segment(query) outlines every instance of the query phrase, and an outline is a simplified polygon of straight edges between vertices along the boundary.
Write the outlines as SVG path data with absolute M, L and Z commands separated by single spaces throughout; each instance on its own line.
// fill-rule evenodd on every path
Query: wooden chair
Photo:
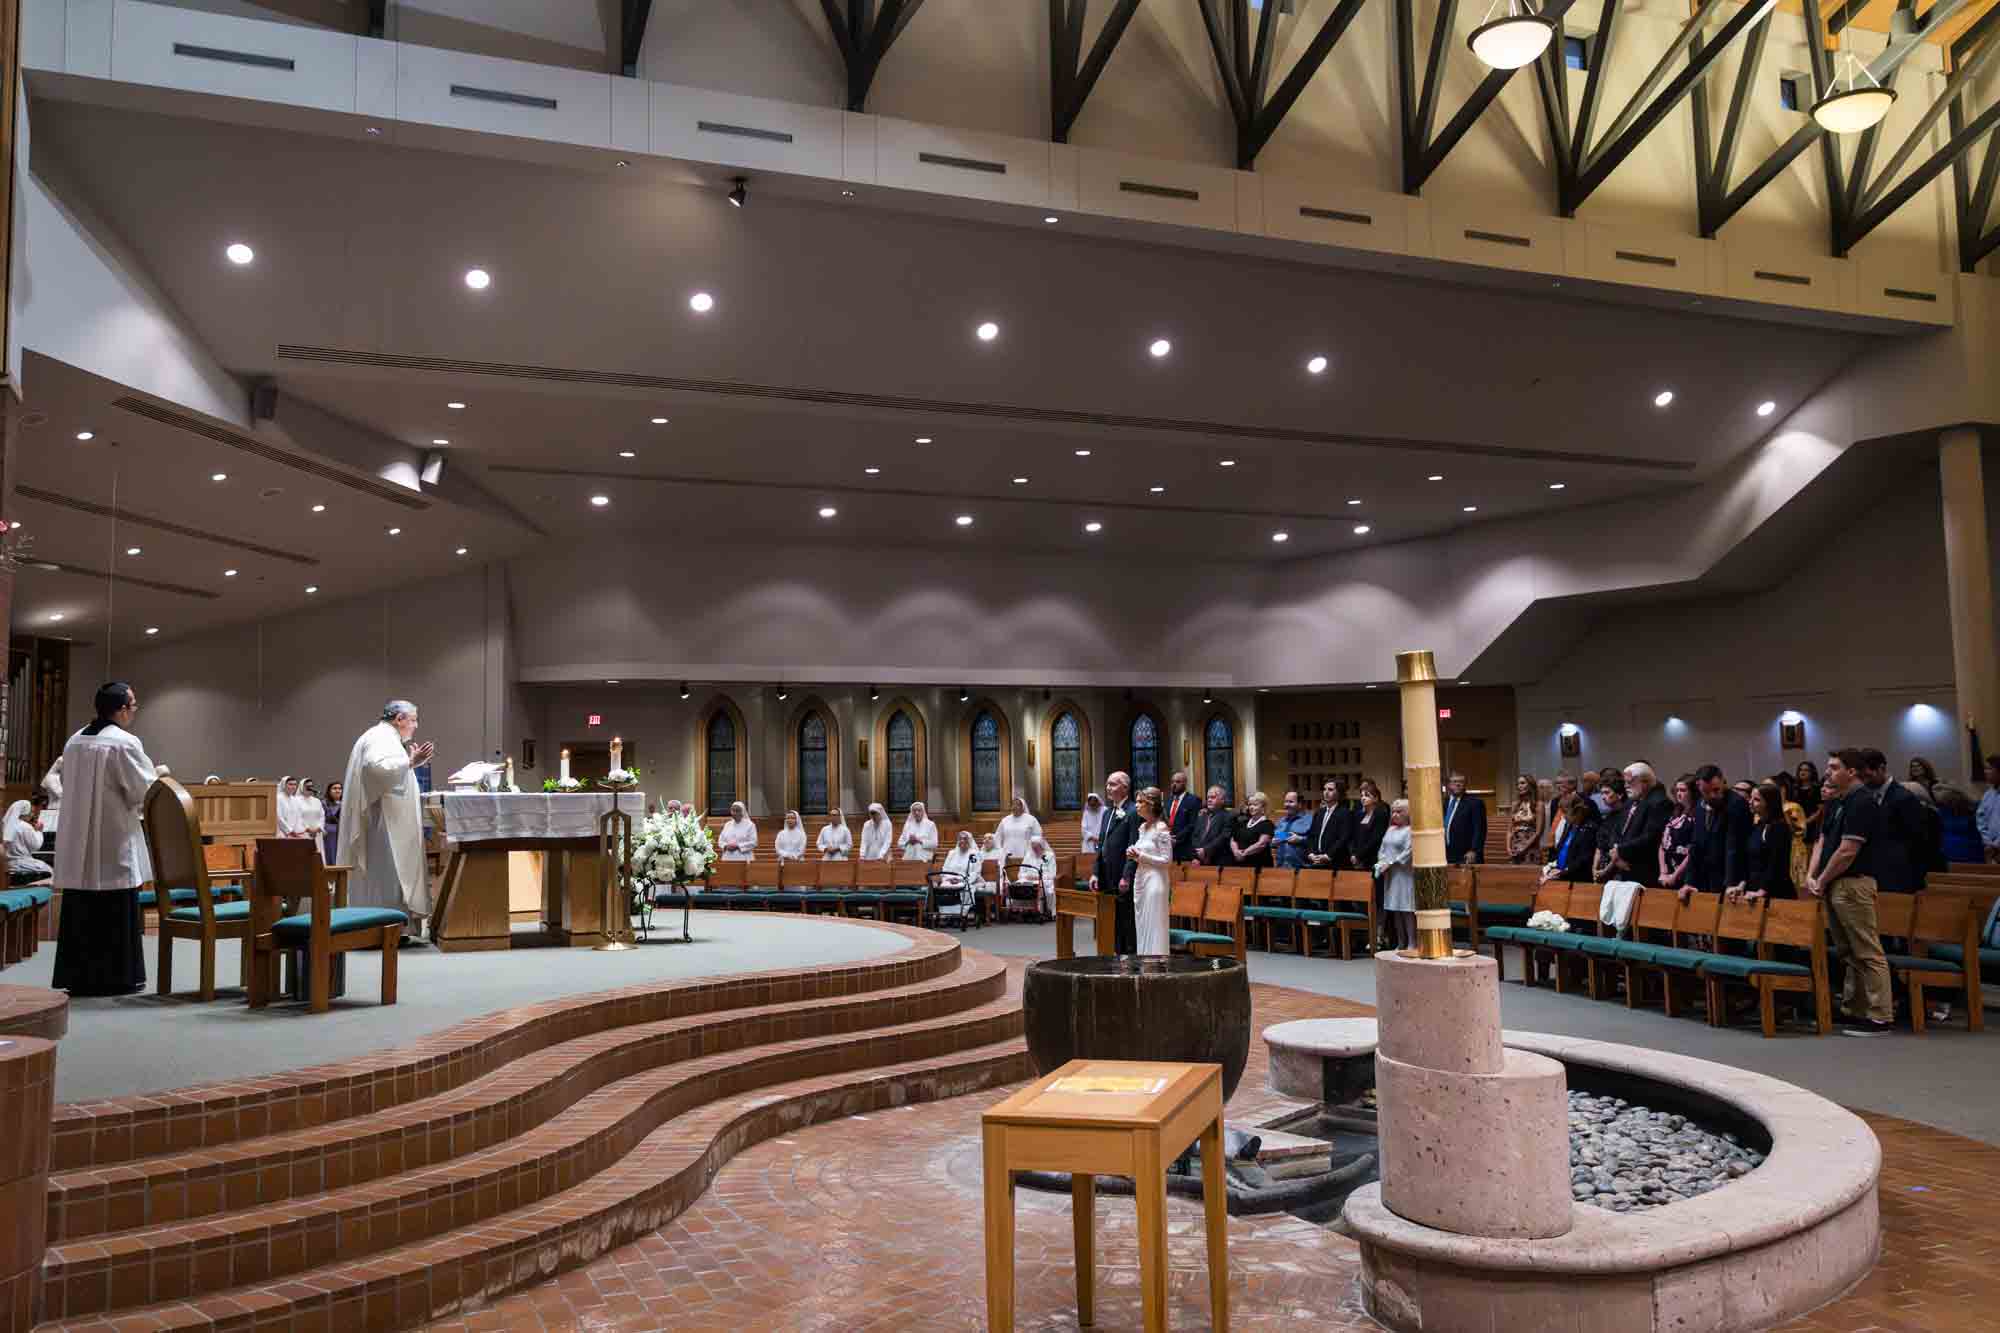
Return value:
M 1645 978 L 1654 974 L 1643 966 L 1654 948 L 1676 946 L 1675 929 L 1680 909 L 1678 898 L 1672 890 L 1645 888 L 1633 904 L 1627 922 L 1627 939 L 1613 935 L 1586 937 L 1580 945 L 1587 969 L 1587 988 L 1594 999 L 1603 997 L 1610 972 L 1622 971 L 1626 1007 L 1635 1009 L 1645 1003 Z M 1671 989 L 1666 996 L 1668 1015 L 1673 1014 Z
M 1776 1036 L 1775 996 L 1781 991 L 1805 994 L 1813 1004 L 1818 1031 L 1823 1036 L 1832 1030 L 1831 997 L 1826 950 L 1825 909 L 1820 899 L 1772 899 L 1763 905 L 1754 954 L 1747 956 L 1719 951 L 1699 965 L 1707 986 L 1710 1023 L 1720 1026 L 1726 1021 L 1726 987 L 1731 981 L 1748 985 L 1758 993 L 1761 1030 L 1765 1038 Z M 1741 905 L 1725 904 L 1713 931 L 1716 940 L 1744 939 L 1748 925 Z M 1803 950 L 1810 956 L 1805 964 L 1774 957 L 1773 949 L 1779 947 Z
M 1187 881 L 1171 885 L 1169 907 L 1170 939 L 1173 929 L 1193 930 L 1198 929 L 1200 917 L 1209 886 L 1192 878 Z M 1175 926 L 1176 921 L 1187 923 L 1183 926 Z
M 1245 961 L 1245 934 L 1242 916 L 1242 889 L 1235 884 L 1219 884 L 1206 892 L 1203 903 L 1196 914 L 1197 930 L 1190 932 L 1170 932 L 1170 949 L 1184 948 L 1196 957 L 1233 957 L 1240 961 Z
M 1482 864 L 1474 867 L 1457 866 L 1448 868 L 1451 881 L 1451 909 L 1455 919 L 1464 920 L 1472 950 L 1478 952 L 1483 931 L 1493 925 L 1522 926 L 1534 909 L 1535 896 L 1540 886 L 1539 867 Z
M 1492 945 L 1498 980 L 1505 981 L 1504 949 L 1510 943 L 1521 949 L 1522 983 L 1532 987 L 1535 983 L 1534 952 L 1541 932 L 1531 931 L 1526 927 L 1505 926 L 1488 930 L 1483 938 Z M 1531 915 L 1544 910 L 1565 916 L 1572 888 L 1567 883 L 1553 882 L 1538 889 L 1532 907 Z
M 767 899 L 767 908 L 776 911 L 805 912 L 806 895 L 818 889 L 823 861 L 795 860 L 781 863 L 779 867 L 778 887 Z
M 911 924 L 922 926 L 929 917 L 933 902 L 931 862 L 895 861 L 887 863 L 890 872 L 887 890 L 881 894 L 876 908 L 879 919 L 888 920 L 906 917 Z
M 851 858 L 842 860 L 826 860 L 816 863 L 816 887 L 805 891 L 803 907 L 806 914 L 839 915 L 843 913 L 845 896 L 854 887 L 857 862 Z
M 1726 1026 L 1723 982 L 1735 959 L 1755 963 L 1763 929 L 1767 899 L 1734 900 L 1724 897 L 1711 935 L 1713 956 L 1698 963 L 1698 971 L 1704 983 L 1708 1025 L 1716 1027 Z M 1726 946 L 1732 942 L 1742 947 L 1732 950 Z
M 843 914 L 852 917 L 882 917 L 884 896 L 892 889 L 892 877 L 898 867 L 911 866 L 924 873 L 930 869 L 929 863 L 894 860 L 857 861 L 853 886 L 843 893 L 842 906 Z
M 398 948 L 409 917 L 398 909 L 346 906 L 349 866 L 325 867 L 315 840 L 259 839 L 249 907 L 252 924 L 250 1007 L 264 1007 L 276 989 L 278 954 L 303 947 L 308 955 L 310 1009 L 317 1014 L 330 1009 L 330 972 L 333 955 L 378 946 L 382 953 L 381 1004 L 396 1004 Z M 289 905 L 309 902 L 307 911 L 285 915 Z
M 1706 948 L 1690 947 L 1695 941 L 1711 941 L 1723 906 L 1723 896 L 1715 893 L 1697 892 L 1678 908 L 1671 944 L 1647 944 L 1631 956 L 1642 967 L 1656 971 L 1661 979 L 1664 1012 L 1671 1017 L 1680 1014 L 1679 992 L 1683 983 L 1696 979 L 1703 964 L 1717 955 Z M 1642 893 L 1642 905 L 1644 897 L 1666 890 L 1647 890 Z
M 211 880 L 206 852 L 201 843 L 199 818 L 191 795 L 172 777 L 157 778 L 143 799 L 144 834 L 153 869 L 153 884 L 166 909 L 159 914 L 156 994 L 171 994 L 175 940 L 194 940 L 200 952 L 200 999 L 205 1002 L 215 999 L 215 946 L 221 938 L 241 941 L 241 982 L 249 985 L 250 906 L 243 901 L 225 902 Z
M 1913 1032 L 1924 1033 L 1928 1016 L 1924 993 L 1925 987 L 1950 987 L 1960 992 L 1959 998 L 1966 1008 L 1969 1031 L 1983 1031 L 1983 1001 L 1978 964 L 1967 966 L 1966 959 L 1977 959 L 1977 935 L 1984 918 L 1973 910 L 1973 902 L 1962 895 L 1926 890 L 1915 895 L 1879 894 L 1877 901 L 1878 928 L 1883 936 L 1900 936 L 1908 941 L 1911 953 L 1888 956 L 1892 976 L 1900 976 L 1906 985 Z M 1958 961 L 1932 954 L 1935 945 L 1954 946 Z M 1906 899 L 1914 899 L 1909 903 L 1893 902 L 1885 914 L 1884 901 Z
M 1265 951 L 1270 952 L 1276 925 L 1283 923 L 1296 929 L 1295 887 L 1298 875 L 1316 873 L 1330 878 L 1330 871 L 1303 872 L 1288 868 L 1272 868 L 1264 871 L 1257 879 L 1254 900 L 1243 908 L 1246 935 L 1253 927 L 1262 927 Z M 1175 869 L 1184 870 L 1186 863 L 1181 863 Z
M 1301 910 L 1300 921 L 1305 955 L 1311 956 L 1310 932 L 1314 926 L 1324 926 L 1328 931 L 1329 956 L 1337 949 L 1342 960 L 1352 960 L 1354 940 L 1358 937 L 1365 951 L 1374 942 L 1376 925 L 1373 875 L 1369 872 L 1347 870 L 1333 873 L 1328 905 L 1325 910 Z
M 1581 976 L 1588 982 L 1590 972 L 1583 949 L 1583 939 L 1601 936 L 1602 928 L 1599 916 L 1602 900 L 1602 886 L 1594 884 L 1572 886 L 1568 904 L 1563 913 L 1570 926 L 1570 931 L 1544 943 L 1551 963 L 1550 970 L 1558 994 L 1569 993 L 1571 979 Z

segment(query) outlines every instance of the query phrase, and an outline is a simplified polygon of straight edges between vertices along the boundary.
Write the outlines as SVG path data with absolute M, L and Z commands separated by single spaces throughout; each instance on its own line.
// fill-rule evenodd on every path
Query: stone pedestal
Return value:
M 46 1232 L 46 1181 L 49 1159 L 56 1048 L 52 1041 L 26 1036 L 0 1036 L 0 1217 L 7 1220 L 0 1228 L 0 1333 L 24 1333 L 36 1323 Z
M 1295 1020 L 1268 1026 L 1262 1034 L 1269 1055 L 1268 1080 L 1272 1089 L 1280 1094 L 1329 1105 L 1346 1103 L 1375 1085 L 1375 1059 L 1378 1041 L 1378 1022 L 1373 1018 Z
M 1425 961 L 1384 952 L 1377 955 L 1379 1030 L 1376 1070 L 1383 1206 L 1411 1223 L 1462 1235 L 1509 1239 L 1546 1238 L 1564 1235 L 1573 1224 L 1568 1162 L 1566 1075 L 1561 1064 L 1542 1055 L 1502 1049 L 1496 965 L 1492 958 L 1471 956 Z

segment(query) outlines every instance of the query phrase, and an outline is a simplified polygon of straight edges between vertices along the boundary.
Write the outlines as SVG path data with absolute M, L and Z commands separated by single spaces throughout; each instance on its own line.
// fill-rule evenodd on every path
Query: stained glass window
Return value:
M 1225 717 L 1218 715 L 1210 720 L 1205 730 L 1205 772 L 1209 786 L 1221 787 L 1226 805 L 1235 805 L 1234 782 L 1234 742 L 1232 729 Z
M 893 810 L 904 811 L 918 799 L 915 758 L 915 724 L 905 712 L 898 710 L 889 720 L 886 728 L 887 760 L 887 804 Z
M 1000 746 L 998 721 L 990 711 L 982 710 L 973 719 L 971 730 L 971 760 L 972 808 L 976 810 L 996 810 L 1001 808 Z
M 1055 811 L 1077 811 L 1082 809 L 1084 795 L 1080 743 L 1080 722 L 1074 713 L 1065 711 L 1052 723 L 1050 741 L 1051 806 Z
M 1142 791 L 1148 787 L 1160 786 L 1159 743 L 1157 725 L 1150 715 L 1141 713 L 1132 723 L 1130 740 L 1131 760 L 1131 776 L 1135 791 Z
M 827 728 L 824 718 L 818 712 L 811 712 L 801 721 L 798 739 L 799 810 L 801 814 L 826 814 L 829 808 Z
M 736 787 L 736 759 L 737 739 L 732 719 L 726 711 L 718 710 L 709 721 L 706 739 L 707 767 L 707 813 L 712 816 L 728 815 L 731 806 L 738 798 Z

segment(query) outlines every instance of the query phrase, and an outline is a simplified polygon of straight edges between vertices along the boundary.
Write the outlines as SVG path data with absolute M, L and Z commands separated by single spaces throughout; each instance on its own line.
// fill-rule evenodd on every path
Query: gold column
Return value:
M 1986 520 L 1980 434 L 1975 428 L 1961 427 L 1944 432 L 1940 441 L 1940 465 L 1949 608 L 1957 710 L 1962 726 L 1980 729 L 1982 744 L 1990 753 L 2000 741 L 2000 688 L 1996 688 L 1994 601 L 1990 544 Z M 1961 759 L 1968 753 L 1964 736 L 1957 743 Z M 1975 782 L 1981 778 L 1976 765 L 1968 776 Z
M 1429 960 L 1451 956 L 1449 896 L 1436 704 L 1436 671 L 1432 652 L 1426 650 L 1397 653 L 1396 662 L 1400 696 L 1405 778 L 1412 830 L 1412 859 L 1416 881 L 1418 956 Z

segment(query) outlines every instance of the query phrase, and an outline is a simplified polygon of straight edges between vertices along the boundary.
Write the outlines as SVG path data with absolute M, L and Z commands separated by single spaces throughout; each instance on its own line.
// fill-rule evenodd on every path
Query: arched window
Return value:
M 1151 714 L 1141 713 L 1132 721 L 1130 734 L 1131 774 L 1134 791 L 1143 791 L 1147 788 L 1160 785 L 1159 747 L 1160 743 L 1159 728 Z
M 1235 805 L 1235 740 L 1232 726 L 1225 716 L 1218 714 L 1208 720 L 1204 733 L 1204 769 L 1209 785 L 1221 787 L 1226 805 Z
M 1001 747 L 999 723 L 991 711 L 982 709 L 973 718 L 970 728 L 970 744 L 972 808 L 976 810 L 994 810 L 1002 808 L 1001 775 Z
M 806 714 L 799 727 L 797 739 L 798 755 L 798 808 L 802 815 L 827 813 L 830 808 L 827 723 L 820 713 L 814 711 Z
M 739 740 L 734 722 L 728 710 L 717 709 L 710 719 L 705 735 L 707 785 L 706 813 L 712 816 L 728 815 L 732 804 L 740 798 L 737 789 L 737 752 Z
M 1054 719 L 1051 725 L 1049 751 L 1051 781 L 1050 804 L 1054 811 L 1077 811 L 1082 809 L 1083 787 L 1081 728 L 1077 714 L 1066 710 Z
M 918 799 L 916 761 L 916 727 L 909 714 L 899 709 L 889 718 L 886 728 L 887 807 L 892 810 L 905 810 Z

